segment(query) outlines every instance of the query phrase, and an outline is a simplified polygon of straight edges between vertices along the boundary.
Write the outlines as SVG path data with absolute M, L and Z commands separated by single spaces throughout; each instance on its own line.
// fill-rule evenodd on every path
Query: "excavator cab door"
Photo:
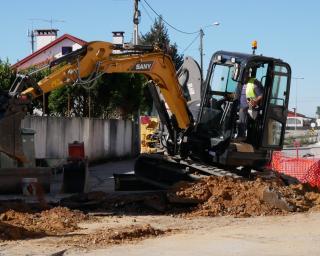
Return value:
M 278 61 L 275 61 L 273 66 L 269 75 L 270 79 L 270 85 L 266 91 L 266 96 L 264 99 L 265 106 L 264 111 L 264 118 L 262 126 L 262 135 L 261 148 L 277 150 L 281 150 L 283 146 L 286 122 L 287 118 L 288 110 L 289 97 L 291 76 L 291 70 L 290 66 L 286 63 Z

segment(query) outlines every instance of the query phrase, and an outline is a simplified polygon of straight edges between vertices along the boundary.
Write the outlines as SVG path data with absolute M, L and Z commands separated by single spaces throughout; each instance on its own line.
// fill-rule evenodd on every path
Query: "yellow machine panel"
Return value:
M 141 147 L 140 152 L 143 153 L 155 153 L 159 147 L 160 141 L 159 142 L 159 137 L 157 136 L 159 128 L 159 121 L 157 117 L 145 116 L 140 116 L 140 129 L 141 143 Z

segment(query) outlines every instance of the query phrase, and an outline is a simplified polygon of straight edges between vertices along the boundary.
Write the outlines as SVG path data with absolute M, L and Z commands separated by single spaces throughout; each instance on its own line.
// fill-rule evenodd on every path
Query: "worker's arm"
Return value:
M 249 104 L 253 107 L 259 106 L 262 100 L 263 96 L 263 89 L 262 85 L 259 80 L 255 79 L 254 86 L 254 90 L 256 97 L 254 99 L 250 99 Z
M 263 97 L 262 96 L 262 95 L 259 96 L 254 99 L 250 99 L 249 104 L 251 107 L 255 107 L 259 105 Z
M 38 83 L 41 93 L 37 92 L 36 88 L 29 88 L 22 92 L 23 95 L 28 95 L 33 98 L 66 85 L 74 83 L 77 79 L 87 77 L 94 72 L 115 73 L 138 73 L 146 75 L 149 78 L 158 86 L 170 110 L 175 117 L 177 121 L 179 128 L 183 129 L 187 129 L 191 123 L 191 118 L 188 112 L 187 105 L 178 81 L 176 75 L 176 71 L 173 63 L 171 57 L 161 52 L 156 52 L 135 54 L 123 52 L 122 54 L 113 54 L 114 45 L 106 42 L 92 42 L 87 45 L 87 49 L 86 53 L 78 58 L 78 60 L 73 59 L 71 63 L 63 65 Z

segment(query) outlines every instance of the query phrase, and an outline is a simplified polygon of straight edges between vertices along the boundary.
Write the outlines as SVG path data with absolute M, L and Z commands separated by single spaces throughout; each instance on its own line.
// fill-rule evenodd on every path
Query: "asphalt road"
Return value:
M 114 182 L 113 175 L 114 173 L 119 174 L 129 173 L 133 173 L 134 167 L 134 163 L 135 159 L 130 159 L 128 160 L 116 161 L 98 165 L 89 168 L 90 185 L 89 186 L 91 191 L 95 191 L 112 192 L 114 191 Z

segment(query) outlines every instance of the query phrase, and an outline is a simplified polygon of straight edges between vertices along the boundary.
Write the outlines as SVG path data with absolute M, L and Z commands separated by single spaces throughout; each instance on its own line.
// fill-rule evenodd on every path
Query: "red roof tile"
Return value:
M 296 113 L 292 111 L 288 111 L 288 112 L 287 116 L 290 117 L 307 117 L 305 115 L 298 113 Z

